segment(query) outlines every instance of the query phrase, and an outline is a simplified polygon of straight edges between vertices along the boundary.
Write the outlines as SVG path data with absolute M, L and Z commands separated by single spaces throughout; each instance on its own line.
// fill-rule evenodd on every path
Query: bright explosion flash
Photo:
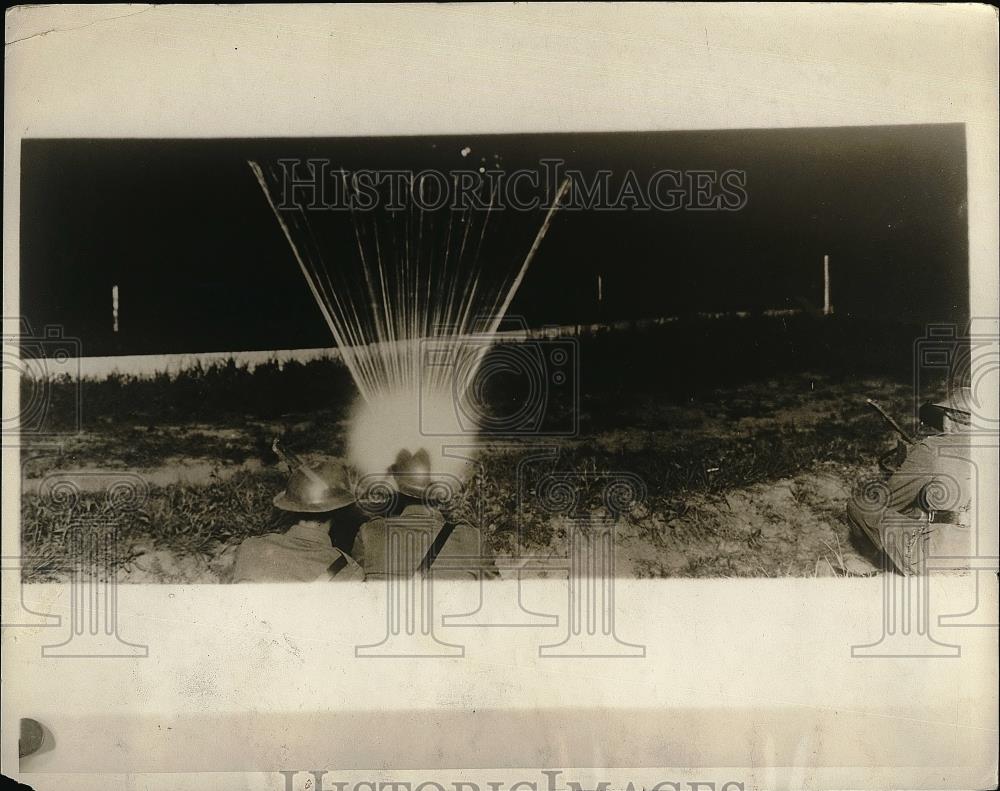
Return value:
M 383 393 L 371 400 L 358 399 L 349 421 L 348 457 L 351 464 L 365 478 L 383 479 L 402 449 L 415 455 L 420 449 L 425 449 L 431 459 L 431 478 L 456 485 L 463 483 L 469 474 L 471 450 L 467 446 L 475 443 L 478 429 L 467 416 L 462 415 L 451 388 L 434 388 L 423 392 L 407 389 Z M 447 448 L 462 445 L 461 451 Z

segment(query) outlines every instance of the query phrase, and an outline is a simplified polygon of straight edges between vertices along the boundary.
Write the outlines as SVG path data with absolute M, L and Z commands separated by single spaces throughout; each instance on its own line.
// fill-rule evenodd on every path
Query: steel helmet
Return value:
M 285 489 L 272 500 L 275 507 L 287 511 L 309 513 L 319 513 L 333 510 L 353 504 L 356 500 L 344 465 L 334 461 L 324 461 L 314 465 L 300 464 L 291 474 Z
M 963 386 L 951 388 L 943 401 L 925 403 L 919 408 L 918 416 L 921 423 L 945 433 L 953 433 L 971 429 L 976 405 L 973 393 L 970 387 Z
M 415 454 L 406 449 L 401 450 L 397 456 L 395 462 L 388 469 L 394 480 L 397 488 L 402 494 L 418 498 L 423 497 L 429 485 L 433 483 L 430 457 L 426 449 L 421 448 Z

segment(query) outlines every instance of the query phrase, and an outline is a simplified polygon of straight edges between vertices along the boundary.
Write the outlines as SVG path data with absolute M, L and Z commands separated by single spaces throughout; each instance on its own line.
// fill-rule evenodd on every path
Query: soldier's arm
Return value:
M 905 511 L 920 504 L 921 491 L 935 479 L 936 455 L 923 444 L 918 444 L 911 448 L 905 460 L 889 480 L 890 500 L 887 507 L 896 511 Z

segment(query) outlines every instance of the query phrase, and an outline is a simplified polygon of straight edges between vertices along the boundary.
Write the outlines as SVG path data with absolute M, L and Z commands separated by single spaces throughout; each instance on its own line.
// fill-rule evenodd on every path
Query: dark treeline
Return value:
M 572 429 L 574 417 L 585 415 L 590 421 L 636 400 L 652 398 L 666 402 L 711 399 L 713 390 L 790 374 L 813 373 L 829 381 L 875 376 L 913 384 L 930 392 L 948 372 L 915 368 L 914 355 L 923 327 L 898 323 L 797 316 L 679 322 L 646 329 L 614 331 L 580 338 L 533 341 L 495 351 L 502 364 L 493 368 L 488 357 L 482 367 L 484 403 L 480 407 L 493 416 L 532 415 L 521 410 L 527 398 L 539 403 L 537 430 L 558 433 Z M 267 363 L 250 370 L 232 361 L 189 369 L 177 375 L 144 378 L 115 375 L 103 380 L 54 381 L 44 389 L 48 430 L 71 430 L 79 422 L 84 428 L 95 429 L 106 422 L 158 425 L 199 421 L 242 424 L 248 419 L 270 420 L 296 414 L 324 412 L 332 423 L 345 417 L 358 393 L 345 366 L 336 361 Z M 24 379 L 25 399 L 37 397 L 36 383 Z M 552 350 L 568 352 L 554 364 Z

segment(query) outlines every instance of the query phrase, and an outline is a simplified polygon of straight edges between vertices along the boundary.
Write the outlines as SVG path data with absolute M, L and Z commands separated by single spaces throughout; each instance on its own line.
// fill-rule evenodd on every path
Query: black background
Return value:
M 247 165 L 247 159 L 326 157 L 348 169 L 468 169 L 477 165 L 538 168 L 539 158 L 560 158 L 586 175 L 602 168 L 637 171 L 641 180 L 655 169 L 746 170 L 748 205 L 739 212 L 559 211 L 510 311 L 533 325 L 822 305 L 822 255 L 830 254 L 835 309 L 840 316 L 878 317 L 912 323 L 963 322 L 968 316 L 968 261 L 965 138 L 963 125 L 925 126 L 648 133 L 566 134 L 305 140 L 27 140 L 22 143 L 21 312 L 36 330 L 55 323 L 81 341 L 85 355 L 307 348 L 333 344 L 285 239 Z M 120 333 L 112 334 L 111 285 L 121 287 Z M 603 277 L 604 301 L 598 314 L 595 279 Z

